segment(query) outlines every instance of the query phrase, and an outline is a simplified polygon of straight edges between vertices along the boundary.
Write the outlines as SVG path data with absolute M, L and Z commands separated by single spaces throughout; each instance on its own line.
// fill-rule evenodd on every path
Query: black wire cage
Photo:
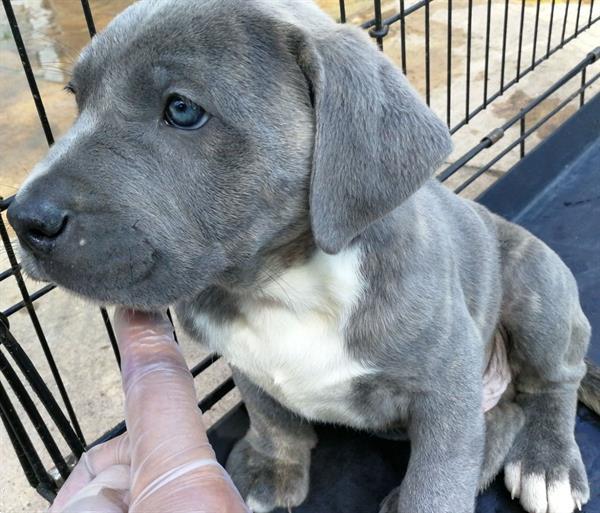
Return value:
M 390 55 L 449 126 L 458 149 L 438 176 L 457 192 L 475 196 L 498 175 L 498 164 L 505 161 L 506 170 L 524 157 L 539 140 L 542 129 L 555 128 L 591 100 L 598 90 L 600 47 L 570 50 L 574 65 L 562 71 L 550 85 L 537 79 L 527 84 L 529 94 L 536 85 L 535 95 L 520 102 L 510 101 L 513 111 L 502 120 L 489 116 L 491 108 L 522 84 L 549 60 L 600 20 L 600 8 L 591 0 L 566 1 L 486 0 L 448 0 L 340 1 L 337 14 L 340 23 L 357 23 L 369 33 L 379 47 Z M 13 198 L 0 199 L 0 232 L 9 267 L 0 270 L 0 283 L 14 279 L 21 297 L 15 304 L 0 305 L 0 384 L 0 419 L 29 484 L 51 503 L 76 460 L 86 448 L 122 433 L 126 429 L 124 424 L 102 426 L 107 433 L 93 441 L 84 433 L 72 397 L 85 391 L 73 389 L 61 375 L 52 346 L 36 310 L 39 301 L 52 302 L 55 285 L 49 284 L 32 291 L 22 273 L 4 213 Z M 54 137 L 34 71 L 11 0 L 3 0 L 3 7 L 47 143 L 52 146 Z M 27 352 L 10 331 L 11 317 L 21 311 L 26 312 L 48 368 L 52 383 L 44 379 Z M 204 411 L 210 410 L 235 387 L 228 377 L 202 398 L 198 406 Z M 92 9 L 87 0 L 81 0 L 80 6 L 73 0 L 73 8 L 80 8 L 91 38 L 96 31 Z M 101 308 L 100 314 L 118 366 L 119 356 L 107 309 Z M 201 375 L 220 358 L 209 354 L 190 370 L 195 377 Z M 93 354 L 94 347 L 86 347 L 85 352 Z

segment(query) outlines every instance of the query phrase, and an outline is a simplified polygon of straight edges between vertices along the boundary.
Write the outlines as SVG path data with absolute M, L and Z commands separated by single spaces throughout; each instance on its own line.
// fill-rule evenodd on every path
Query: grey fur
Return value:
M 486 413 L 486 442 L 483 465 L 479 483 L 479 489 L 483 490 L 487 488 L 502 468 L 505 462 L 507 453 L 514 443 L 515 439 L 525 423 L 525 417 L 522 408 L 512 400 L 512 394 L 509 393 L 496 407 Z
M 367 40 L 367 35 L 355 29 L 340 28 L 312 38 L 298 33 L 298 61 L 312 87 L 315 100 L 315 134 L 310 204 L 312 230 L 319 247 L 327 252 L 337 253 L 370 224 L 392 211 L 430 178 L 432 169 L 436 169 L 451 150 L 451 142 L 445 126 L 429 109 L 424 108 L 414 91 L 390 61 Z M 427 147 L 428 151 L 412 151 L 418 147 Z
M 591 409 L 596 412 L 600 412 L 600 368 L 590 360 L 586 360 L 588 371 L 586 375 L 583 379 L 579 391 L 579 399 Z
M 236 385 L 243 395 L 251 420 L 251 428 L 246 437 L 235 446 L 227 461 L 227 469 L 242 495 L 246 498 L 250 496 L 268 508 L 282 506 L 289 508 L 300 505 L 306 497 L 309 487 L 310 454 L 317 442 L 317 437 L 310 423 L 283 408 L 267 394 L 257 387 L 242 374 L 234 368 L 233 373 Z
M 245 321 L 241 305 L 288 269 L 310 260 L 322 251 L 334 254 L 345 248 L 359 248 L 365 291 L 343 328 L 344 349 L 356 362 L 369 362 L 372 373 L 355 379 L 343 400 L 354 427 L 394 436 L 405 429 L 413 446 L 405 480 L 383 503 L 381 513 L 472 513 L 478 488 L 491 480 L 505 463 L 519 461 L 527 471 L 547 474 L 551 480 L 567 471 L 573 489 L 586 499 L 587 481 L 573 434 L 577 388 L 585 372 L 583 358 L 591 335 L 573 276 L 555 253 L 525 230 L 452 193 L 430 177 L 450 150 L 449 134 L 393 66 L 357 29 L 336 25 L 310 2 L 299 0 L 143 0 L 126 10 L 85 50 L 75 70 L 74 81 L 81 116 L 72 131 L 52 148 L 39 174 L 20 191 L 8 214 L 47 198 L 69 211 L 69 224 L 48 257 L 23 253 L 24 268 L 35 278 L 51 280 L 94 300 L 149 309 L 175 304 L 184 327 L 200 342 L 209 342 L 209 334 L 196 322 L 202 314 L 218 327 Z M 235 377 L 249 410 L 252 428 L 231 454 L 229 469 L 245 497 L 267 508 L 300 504 L 308 492 L 310 457 L 316 436 L 301 411 L 291 412 L 236 369 Z M 515 382 L 496 409 L 484 416 L 481 408 L 482 374 L 493 336 L 503 327 Z M 162 112 L 167 95 L 176 91 L 205 107 L 214 117 L 199 131 L 185 132 L 163 125 Z

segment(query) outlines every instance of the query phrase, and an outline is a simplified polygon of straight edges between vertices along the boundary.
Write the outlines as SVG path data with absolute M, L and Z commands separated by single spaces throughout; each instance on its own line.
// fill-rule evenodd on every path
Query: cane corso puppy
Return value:
M 317 442 L 311 422 L 335 423 L 383 435 L 405 431 L 411 442 L 411 458 L 405 478 L 381 505 L 381 513 L 473 513 L 476 494 L 503 468 L 508 489 L 530 513 L 569 513 L 589 499 L 588 483 L 573 431 L 578 387 L 586 371 L 584 359 L 591 328 L 580 306 L 576 282 L 567 267 L 549 247 L 525 230 L 448 191 L 432 177 L 453 147 L 446 126 L 430 111 L 396 68 L 358 28 L 336 24 L 311 2 L 302 0 L 140 0 L 115 19 L 81 54 L 70 83 L 80 113 L 74 125 L 32 172 L 7 213 L 22 243 L 24 268 L 34 278 L 52 281 L 95 301 L 153 310 L 173 304 L 187 332 L 228 360 L 249 412 L 252 427 L 231 453 L 227 467 L 252 511 L 261 512 L 301 504 L 309 492 L 311 451 Z

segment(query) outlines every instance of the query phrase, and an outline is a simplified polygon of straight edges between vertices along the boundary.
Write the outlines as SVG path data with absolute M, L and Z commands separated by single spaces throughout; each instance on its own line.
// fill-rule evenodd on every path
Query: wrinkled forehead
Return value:
M 263 44 L 267 44 L 268 32 L 257 27 L 256 18 L 249 24 L 247 13 L 242 12 L 233 5 L 210 1 L 170 0 L 150 1 L 146 0 L 133 5 L 116 18 L 102 33 L 98 34 L 82 53 L 73 73 L 73 81 L 79 94 L 86 96 L 110 87 L 113 94 L 130 89 L 141 92 L 150 88 L 159 89 L 167 87 L 171 81 L 181 78 L 193 81 L 195 87 L 214 86 L 235 78 L 238 82 L 250 80 L 258 60 L 262 64 L 275 56 L 263 53 L 261 59 L 256 58 Z

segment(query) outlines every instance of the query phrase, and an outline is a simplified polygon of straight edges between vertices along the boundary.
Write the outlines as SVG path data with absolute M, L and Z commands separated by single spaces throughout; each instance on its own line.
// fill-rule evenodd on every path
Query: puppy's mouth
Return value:
M 43 270 L 36 259 L 25 246 L 21 242 L 20 249 L 20 254 L 21 268 L 27 276 L 35 281 L 44 282 L 51 282 L 52 280 Z
M 21 263 L 24 273 L 34 280 L 44 282 L 52 282 L 94 301 L 105 303 L 129 303 L 123 298 L 130 298 L 132 290 L 143 288 L 145 282 L 151 281 L 160 256 L 149 240 L 136 230 L 120 228 L 109 230 L 93 230 L 94 236 L 85 236 L 68 227 L 64 235 L 65 239 L 56 241 L 48 251 L 34 251 L 25 244 L 21 243 Z
M 109 282 L 114 281 L 114 288 L 121 289 L 138 284 L 150 277 L 157 261 L 156 253 L 151 249 L 140 259 L 136 261 L 129 255 L 124 258 L 117 256 L 90 266 L 84 257 L 81 262 L 77 257 L 68 259 L 67 261 L 59 260 L 50 256 L 37 256 L 21 245 L 21 265 L 24 272 L 34 280 L 44 282 L 53 282 L 60 286 L 70 287 L 74 277 L 79 284 L 77 288 L 83 288 L 91 282 L 101 282 L 109 286 L 113 285 Z

